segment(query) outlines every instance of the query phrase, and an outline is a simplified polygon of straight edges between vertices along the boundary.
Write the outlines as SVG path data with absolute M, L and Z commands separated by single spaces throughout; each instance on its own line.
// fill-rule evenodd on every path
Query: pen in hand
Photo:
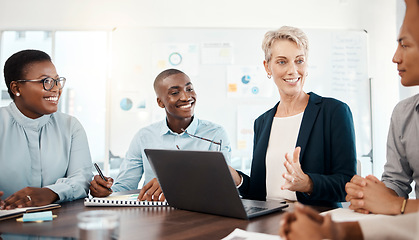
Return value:
M 107 181 L 101 170 L 97 164 L 98 163 L 94 163 L 94 165 L 98 173 L 103 180 L 107 182 Z M 111 188 L 106 188 L 110 191 L 112 191 Z

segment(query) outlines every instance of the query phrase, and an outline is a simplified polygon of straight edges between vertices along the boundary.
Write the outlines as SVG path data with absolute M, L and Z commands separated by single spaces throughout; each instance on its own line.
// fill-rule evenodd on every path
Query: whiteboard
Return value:
M 121 144 L 127 148 L 131 138 L 122 133 L 134 132 L 132 128 L 141 128 L 155 121 L 163 119 L 165 115 L 164 110 L 158 108 L 152 86 L 155 76 L 162 70 L 168 68 L 177 68 L 189 75 L 195 87 L 198 96 L 195 111 L 197 117 L 215 122 L 225 127 L 229 134 L 232 145 L 233 156 L 243 159 L 250 159 L 252 150 L 253 120 L 270 108 L 280 99 L 276 87 L 266 76 L 263 67 L 264 56 L 261 47 L 263 36 L 268 29 L 194 28 L 141 28 L 134 31 L 130 29 L 118 29 L 113 34 L 113 38 L 118 38 L 118 42 L 125 41 L 130 48 L 123 53 L 131 57 L 123 57 L 116 45 L 114 61 L 120 61 L 133 69 L 120 73 L 119 87 L 112 89 L 114 93 L 111 124 L 111 148 L 122 150 Z M 303 29 L 308 36 L 310 44 L 308 60 L 309 73 L 304 90 L 308 92 L 312 91 L 320 95 L 339 99 L 349 105 L 354 117 L 358 158 L 368 154 L 372 150 L 371 135 L 371 121 L 370 92 L 367 60 L 367 50 L 368 35 L 364 30 L 358 30 Z M 263 89 L 252 91 L 257 94 L 242 93 L 234 96 L 230 94 L 235 88 L 231 83 L 240 71 L 247 72 L 241 80 L 250 79 Z M 139 101 L 147 101 L 146 107 L 139 110 L 134 108 L 130 111 L 120 110 L 118 101 L 126 95 L 130 95 Z M 119 46 L 121 50 L 129 48 L 125 46 Z M 247 88 L 238 87 L 244 92 Z M 123 58 L 129 58 L 125 64 Z M 247 163 L 242 163 L 242 167 L 246 167 Z

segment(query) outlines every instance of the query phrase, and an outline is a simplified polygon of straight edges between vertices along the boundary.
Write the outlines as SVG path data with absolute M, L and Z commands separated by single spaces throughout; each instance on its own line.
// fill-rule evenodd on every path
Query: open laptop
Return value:
M 226 162 L 224 156 L 221 152 L 211 151 L 164 150 L 158 149 L 145 149 L 145 152 L 152 167 L 156 175 L 166 199 L 170 206 L 180 209 L 213 214 L 243 219 L 247 219 L 282 210 L 288 206 L 284 201 L 261 201 L 241 199 Z

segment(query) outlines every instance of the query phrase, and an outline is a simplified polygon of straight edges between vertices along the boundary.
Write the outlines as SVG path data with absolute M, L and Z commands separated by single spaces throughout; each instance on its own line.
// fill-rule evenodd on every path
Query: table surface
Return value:
M 85 207 L 83 203 L 83 198 L 72 202 L 62 203 L 60 208 L 52 210 L 54 215 L 59 216 L 50 222 L 34 223 L 27 223 L 17 222 L 16 219 L 11 219 L 0 221 L 0 233 L 13 233 L 55 237 L 77 237 L 77 214 L 84 211 L 99 210 L 110 210 L 118 212 L 121 216 L 120 235 L 120 239 L 220 239 L 225 237 L 232 232 L 236 227 L 247 231 L 274 234 L 279 233 L 279 222 L 283 212 L 278 212 L 255 218 L 248 220 L 244 220 L 214 215 L 181 210 L 170 207 Z

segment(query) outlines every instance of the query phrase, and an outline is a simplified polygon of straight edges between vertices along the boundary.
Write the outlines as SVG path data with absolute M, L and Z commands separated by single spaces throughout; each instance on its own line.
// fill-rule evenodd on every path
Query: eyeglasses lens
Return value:
M 55 83 L 59 89 L 62 89 L 64 87 L 65 81 L 66 79 L 62 77 L 61 78 L 55 79 L 50 78 L 46 78 L 43 83 L 44 83 L 44 86 L 45 90 L 51 90 L 54 86 Z

